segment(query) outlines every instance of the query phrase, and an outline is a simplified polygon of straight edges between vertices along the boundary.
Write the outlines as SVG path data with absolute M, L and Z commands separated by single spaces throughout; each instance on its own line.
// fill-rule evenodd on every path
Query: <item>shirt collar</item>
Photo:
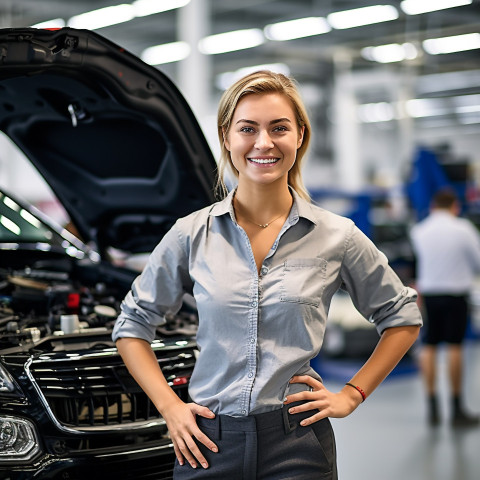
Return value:
M 455 215 L 449 211 L 445 209 L 435 209 L 430 212 L 430 216 L 445 217 L 455 217 Z
M 293 199 L 293 204 L 287 221 L 292 225 L 297 223 L 299 217 L 304 218 L 316 225 L 317 223 L 312 207 L 311 203 L 301 198 L 293 188 L 289 186 Z M 212 205 L 209 215 L 218 217 L 229 213 L 233 221 L 235 220 L 233 205 L 233 199 L 236 189 L 232 189 L 229 193 L 223 200 Z

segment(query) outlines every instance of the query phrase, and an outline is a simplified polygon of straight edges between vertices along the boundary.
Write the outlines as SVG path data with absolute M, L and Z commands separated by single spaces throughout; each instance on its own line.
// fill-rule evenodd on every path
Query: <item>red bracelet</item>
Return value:
M 353 384 L 349 382 L 348 381 L 345 385 L 351 386 L 352 387 L 358 391 L 361 394 L 362 398 L 362 404 L 366 399 L 366 395 L 365 393 L 360 387 Z

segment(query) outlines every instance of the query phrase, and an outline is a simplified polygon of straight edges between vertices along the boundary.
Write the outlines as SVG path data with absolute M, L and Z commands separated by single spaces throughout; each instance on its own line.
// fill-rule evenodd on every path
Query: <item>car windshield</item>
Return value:
M 0 192 L 0 243 L 46 243 L 52 245 L 60 245 L 63 239 L 55 232 L 6 194 Z

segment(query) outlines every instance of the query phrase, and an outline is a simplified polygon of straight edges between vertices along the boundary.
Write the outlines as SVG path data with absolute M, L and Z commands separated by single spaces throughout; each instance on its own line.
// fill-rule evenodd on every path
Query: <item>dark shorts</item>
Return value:
M 467 296 L 463 295 L 424 295 L 423 298 L 426 316 L 422 333 L 422 339 L 425 344 L 435 345 L 442 342 L 453 344 L 459 344 L 464 340 L 467 325 L 468 313 L 468 307 Z
M 219 415 L 214 419 L 196 418 L 200 428 L 219 448 L 219 453 L 213 453 L 200 444 L 199 447 L 210 465 L 208 469 L 204 469 L 200 466 L 194 470 L 187 462 L 182 466 L 175 462 L 174 480 L 195 480 L 199 479 L 222 480 L 337 480 L 336 449 L 333 431 L 328 418 L 306 427 L 298 425 L 302 419 L 311 416 L 314 411 L 291 415 L 287 411 L 287 407 L 275 411 L 244 417 L 234 417 Z

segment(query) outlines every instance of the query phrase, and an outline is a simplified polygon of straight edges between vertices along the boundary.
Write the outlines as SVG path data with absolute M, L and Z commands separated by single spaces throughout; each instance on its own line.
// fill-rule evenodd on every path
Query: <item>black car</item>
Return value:
M 127 371 L 110 337 L 121 301 L 138 273 L 110 262 L 109 252 L 113 249 L 129 254 L 150 252 L 177 218 L 212 203 L 215 161 L 192 112 L 173 83 L 161 73 L 118 46 L 90 31 L 66 28 L 52 31 L 26 28 L 0 30 L 0 130 L 22 150 L 50 186 L 66 210 L 78 233 L 76 237 L 6 191 L 0 194 L 0 479 L 171 479 L 174 455 L 165 422 Z M 196 319 L 195 304 L 186 298 L 183 309 L 168 324 L 174 326 L 160 331 L 152 346 L 166 377 L 181 398 L 186 400 L 189 378 L 195 362 L 194 326 Z M 74 330 L 66 330 L 64 319 L 75 319 Z

